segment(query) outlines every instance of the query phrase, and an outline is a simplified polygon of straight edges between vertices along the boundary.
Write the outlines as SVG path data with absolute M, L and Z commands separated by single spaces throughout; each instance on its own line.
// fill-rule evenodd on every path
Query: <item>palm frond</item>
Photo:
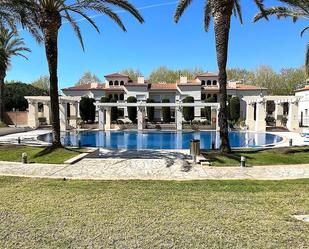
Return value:
M 241 24 L 243 24 L 243 20 L 241 6 L 239 0 L 235 0 L 234 3 L 234 14 L 237 18 L 237 15 L 239 19 Z
M 306 70 L 307 75 L 309 75 L 309 42 L 308 42 L 306 50 L 305 64 Z
M 211 14 L 211 1 L 213 0 L 207 0 L 205 1 L 204 14 L 204 28 L 207 33 L 209 30 L 209 28 L 211 20 L 212 15 Z
M 174 20 L 177 24 L 179 20 L 180 19 L 184 12 L 187 8 L 192 2 L 192 0 L 180 0 L 180 1 L 176 9 L 176 11 L 174 15 Z

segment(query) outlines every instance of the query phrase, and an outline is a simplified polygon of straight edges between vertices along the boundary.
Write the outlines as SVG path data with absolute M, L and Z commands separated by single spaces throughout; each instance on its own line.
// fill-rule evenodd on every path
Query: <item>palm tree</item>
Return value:
M 0 122 L 4 122 L 4 106 L 3 99 L 4 83 L 6 75 L 7 70 L 11 64 L 11 58 L 14 56 L 19 56 L 23 57 L 27 59 L 27 57 L 21 52 L 30 52 L 30 49 L 29 49 L 24 46 L 25 44 L 23 39 L 19 37 L 17 33 L 8 29 L 1 25 L 0 30 Z
M 227 97 L 227 76 L 226 69 L 228 53 L 229 36 L 231 17 L 233 13 L 239 18 L 242 24 L 242 18 L 240 2 L 239 0 L 205 0 L 204 17 L 204 27 L 206 32 L 208 32 L 211 19 L 213 18 L 214 24 L 215 37 L 217 58 L 217 62 L 219 70 L 219 81 L 220 103 L 219 121 L 221 144 L 221 152 L 230 153 L 231 149 L 228 136 Z M 177 24 L 182 15 L 187 8 L 194 0 L 180 0 L 175 13 L 174 19 Z M 263 10 L 263 0 L 253 0 L 262 12 Z
M 140 23 L 145 22 L 143 18 L 135 7 L 126 0 L 2 0 L 0 3 L 0 14 L 9 11 L 15 13 L 14 20 L 20 23 L 29 30 L 38 42 L 44 42 L 45 50 L 49 70 L 50 86 L 51 111 L 52 117 L 53 141 L 53 147 L 61 147 L 60 134 L 59 109 L 58 88 L 58 76 L 57 72 L 58 66 L 58 37 L 59 31 L 64 21 L 68 22 L 73 29 L 84 51 L 84 45 L 80 28 L 74 16 L 78 15 L 85 20 L 99 32 L 98 27 L 89 14 L 91 11 L 106 15 L 112 19 L 124 31 L 126 31 L 124 24 L 117 13 L 111 8 L 114 6 L 125 10 L 132 14 Z M 6 19 L 11 21 L 12 16 Z
M 270 8 L 265 9 L 263 14 L 261 13 L 257 14 L 254 18 L 254 22 L 256 22 L 265 17 L 273 15 L 278 17 L 279 19 L 282 18 L 288 18 L 288 17 L 292 18 L 293 22 L 295 22 L 299 19 L 302 19 L 309 20 L 309 1 L 307 0 L 278 0 L 285 4 L 287 4 L 287 6 L 272 7 Z M 308 41 L 305 60 L 305 65 L 307 74 L 309 75 L 309 43 Z M 301 32 L 301 37 L 307 31 L 309 31 L 309 26 L 306 26 Z

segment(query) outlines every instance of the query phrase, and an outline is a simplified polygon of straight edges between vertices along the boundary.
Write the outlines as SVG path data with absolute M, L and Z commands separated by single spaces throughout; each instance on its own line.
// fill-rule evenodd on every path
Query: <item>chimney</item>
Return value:
M 98 88 L 99 84 L 97 83 L 91 83 L 91 88 Z
M 139 78 L 138 76 L 137 83 L 140 84 L 144 84 L 145 82 L 144 76 L 140 76 Z
M 187 84 L 188 82 L 187 81 L 187 77 L 181 76 L 180 79 L 180 84 Z
M 231 88 L 236 89 L 237 87 L 237 81 L 229 81 L 228 83 L 228 87 Z

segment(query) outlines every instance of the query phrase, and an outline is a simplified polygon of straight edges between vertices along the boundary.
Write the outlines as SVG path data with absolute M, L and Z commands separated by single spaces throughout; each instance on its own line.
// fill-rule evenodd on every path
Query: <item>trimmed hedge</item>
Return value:
M 80 103 L 80 115 L 82 120 L 86 122 L 90 122 L 89 121 L 93 122 L 95 119 L 95 104 L 94 106 L 95 100 L 92 98 L 86 97 L 82 97 Z
M 166 123 L 170 123 L 171 121 L 171 112 L 170 107 L 162 107 L 162 112 L 163 122 Z M 170 103 L 169 99 L 164 99 L 163 98 L 162 103 Z
M 240 116 L 240 99 L 237 97 L 232 97 L 231 99 L 230 97 L 229 104 L 229 117 L 230 121 L 235 122 L 237 122 L 239 120 Z
M 147 114 L 148 120 L 149 122 L 153 122 L 154 121 L 155 109 L 154 107 L 148 107 L 146 108 L 147 110 Z M 146 103 L 154 103 L 156 102 L 152 99 L 147 99 Z
M 137 114 L 137 107 L 129 107 L 127 108 L 128 110 L 128 118 L 134 123 L 136 122 Z M 133 96 L 131 96 L 127 98 L 127 103 L 137 103 L 137 99 Z
M 117 121 L 118 117 L 118 109 L 115 105 L 115 107 L 111 107 L 111 121 Z M 110 100 L 110 103 L 117 103 L 117 100 L 113 98 Z
M 194 107 L 183 107 L 183 116 L 186 121 L 190 121 L 190 123 L 193 119 L 194 120 L 195 115 L 194 111 Z M 194 97 L 190 96 L 187 96 L 183 101 L 183 103 L 194 103 Z

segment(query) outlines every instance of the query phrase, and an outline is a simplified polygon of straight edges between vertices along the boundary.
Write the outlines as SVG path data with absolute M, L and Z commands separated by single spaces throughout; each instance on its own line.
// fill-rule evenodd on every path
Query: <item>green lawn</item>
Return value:
M 240 157 L 245 155 L 246 159 L 246 163 L 248 166 L 265 165 L 275 165 L 298 164 L 309 164 L 309 146 L 304 147 L 281 148 L 273 149 L 266 149 L 257 151 L 255 150 L 235 150 L 232 154 L 228 155 L 224 155 L 216 151 L 209 151 L 202 154 L 211 161 L 213 166 L 240 166 Z
M 199 181 L 191 182 L 135 181 L 71 181 L 23 178 L 0 177 L 0 248 L 264 248 L 308 248 L 309 242 L 309 224 L 292 218 L 291 215 L 309 213 L 309 180 L 275 181 Z
M 11 161 L 20 162 L 22 153 L 25 152 L 28 154 L 29 162 L 59 164 L 64 162 L 69 159 L 75 157 L 86 150 L 71 149 L 67 149 L 63 148 L 50 150 L 50 148 L 42 147 L 21 146 L 13 145 L 0 145 L 0 161 Z

